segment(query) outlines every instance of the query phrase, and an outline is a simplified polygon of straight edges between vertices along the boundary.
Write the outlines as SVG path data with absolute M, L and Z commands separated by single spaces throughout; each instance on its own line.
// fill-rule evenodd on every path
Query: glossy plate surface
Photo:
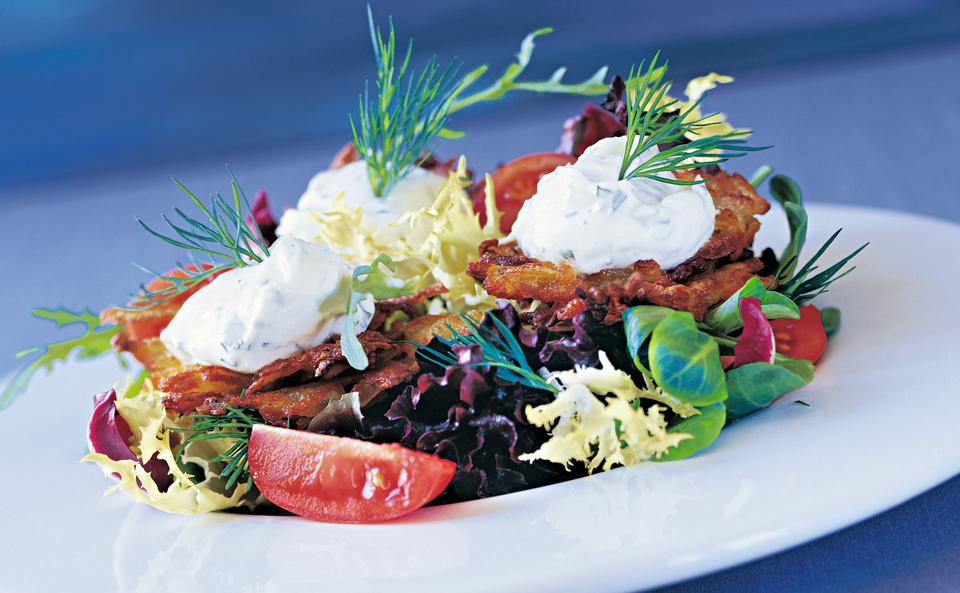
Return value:
M 957 354 L 955 300 L 960 280 L 941 264 L 943 255 L 960 253 L 960 227 L 944 222 L 876 210 L 813 205 L 809 245 L 815 248 L 835 227 L 844 227 L 830 262 L 868 240 L 872 245 L 857 259 L 858 269 L 819 301 L 843 307 L 843 325 L 811 385 L 725 431 L 711 449 L 690 460 L 621 469 L 579 480 L 492 499 L 427 509 L 390 524 L 350 526 L 316 524 L 298 518 L 217 514 L 200 517 L 171 516 L 130 502 L 120 494 L 103 499 L 99 494 L 108 485 L 96 467 L 76 463 L 85 452 L 85 421 L 92 406 L 90 395 L 112 385 L 119 376 L 111 361 L 70 365 L 52 377 L 39 377 L 29 393 L 0 415 L 0 525 L 0 591 L 51 592 L 74 590 L 138 592 L 223 590 L 239 592 L 298 591 L 480 591 L 623 592 L 669 583 L 767 555 L 838 529 L 882 511 L 932 487 L 960 471 L 960 440 L 956 436 L 956 418 L 960 416 L 960 389 L 954 379 Z M 783 245 L 787 233 L 780 213 L 767 214 L 759 245 Z

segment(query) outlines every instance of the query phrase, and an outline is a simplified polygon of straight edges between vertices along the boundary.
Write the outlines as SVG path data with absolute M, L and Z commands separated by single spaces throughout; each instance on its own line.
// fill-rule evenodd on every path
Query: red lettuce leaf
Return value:
M 525 416 L 525 407 L 541 405 L 553 400 L 553 393 L 507 382 L 498 376 L 496 367 L 478 366 L 441 368 L 424 361 L 423 370 L 414 384 L 395 391 L 365 410 L 364 427 L 353 434 L 340 434 L 380 442 L 395 442 L 454 461 L 459 466 L 451 483 L 438 501 L 449 502 L 492 496 L 565 480 L 586 473 L 579 469 L 568 473 L 561 465 L 540 461 L 533 463 L 518 461 L 519 454 L 535 451 L 548 437 L 546 431 L 528 423 Z M 524 350 L 533 368 L 539 368 L 538 351 L 547 341 L 548 335 L 535 332 L 522 334 L 519 316 L 513 306 L 505 305 L 489 314 L 481 323 L 494 328 L 490 315 L 494 315 L 520 339 L 532 342 Z M 479 346 L 454 347 L 454 353 L 463 364 L 479 363 L 483 360 Z M 443 348 L 439 341 L 433 340 L 431 347 Z M 564 361 L 568 366 L 572 364 L 565 356 Z
M 773 363 L 776 354 L 774 334 L 770 323 L 763 313 L 761 301 L 754 297 L 740 298 L 739 305 L 740 311 L 743 322 L 743 331 L 734 348 L 734 367 L 758 362 Z
M 272 213 L 266 190 L 260 190 L 257 194 L 251 209 L 252 216 L 247 216 L 246 221 L 253 231 L 254 227 L 259 231 L 268 247 L 274 243 L 277 237 L 276 232 L 278 225 Z
M 550 462 L 520 462 L 517 456 L 537 450 L 549 438 L 546 431 L 527 422 L 525 412 L 526 406 L 540 406 L 553 400 L 553 393 L 508 382 L 499 376 L 496 368 L 481 365 L 483 358 L 478 345 L 453 347 L 453 353 L 464 366 L 442 368 L 422 359 L 422 370 L 413 385 L 395 389 L 364 410 L 363 426 L 357 430 L 339 425 L 328 433 L 380 442 L 394 442 L 457 462 L 458 467 L 453 479 L 438 502 L 450 502 L 499 495 L 586 475 L 584 467 L 575 467 L 570 471 Z M 619 368 L 633 369 L 622 326 L 600 324 L 603 313 L 585 312 L 573 320 L 571 331 L 557 332 L 544 327 L 523 328 L 519 313 L 505 301 L 498 309 L 488 312 L 481 324 L 495 330 L 494 316 L 517 338 L 532 369 L 567 370 L 575 365 L 597 366 L 602 349 Z M 445 348 L 437 339 L 429 345 L 435 349 Z
M 594 104 L 587 104 L 581 114 L 568 119 L 564 123 L 560 143 L 556 151 L 578 157 L 590 146 L 602 139 L 623 134 L 626 130 L 615 115 Z
M 619 76 L 615 76 L 611 83 L 610 90 L 604 102 L 599 105 L 591 103 L 587 104 L 581 114 L 568 119 L 564 124 L 560 144 L 557 150 L 563 153 L 578 157 L 590 146 L 602 139 L 622 135 L 626 132 L 626 107 L 623 99 L 626 89 L 623 79 Z

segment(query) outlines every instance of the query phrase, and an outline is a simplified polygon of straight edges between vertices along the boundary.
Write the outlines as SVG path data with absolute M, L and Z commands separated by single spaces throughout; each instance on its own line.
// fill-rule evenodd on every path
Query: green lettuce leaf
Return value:
M 800 253 L 805 243 L 808 224 L 808 217 L 803 205 L 802 194 L 798 184 L 788 177 L 783 175 L 776 175 L 771 178 L 770 185 L 771 194 L 782 206 L 787 217 L 790 233 L 790 241 L 780 256 L 780 266 L 776 274 L 777 278 L 791 278 L 797 266 Z
M 723 370 L 717 344 L 710 336 L 698 330 L 693 316 L 689 312 L 672 311 L 653 329 L 648 352 L 651 373 L 656 384 L 668 394 L 699 407 L 723 401 L 727 396 Z
M 779 357 L 775 364 L 763 363 L 752 363 L 729 370 L 726 374 L 728 399 L 726 403 L 728 419 L 732 421 L 746 416 L 768 406 L 784 394 L 807 385 L 812 381 L 814 373 L 814 365 L 807 361 L 783 357 Z
M 761 279 L 752 276 L 741 288 L 722 303 L 710 310 L 704 318 L 704 322 L 711 327 L 724 334 L 729 334 L 741 328 L 743 324 L 739 304 L 741 298 L 758 298 L 761 302 L 761 308 L 766 318 L 771 319 L 784 318 L 799 319 L 800 315 L 798 306 L 787 296 L 777 292 L 767 290 Z
M 75 325 L 84 326 L 83 335 L 47 345 L 32 347 L 17 354 L 18 358 L 36 355 L 35 359 L 19 371 L 0 393 L 0 410 L 6 408 L 20 395 L 25 392 L 32 378 L 40 371 L 45 370 L 49 375 L 57 364 L 65 362 L 73 356 L 80 360 L 91 359 L 113 352 L 111 344 L 112 338 L 121 331 L 121 326 L 102 326 L 98 316 L 89 310 L 82 310 L 75 313 L 63 308 L 53 309 L 36 308 L 32 312 L 34 316 L 54 322 L 58 328 Z M 123 359 L 118 356 L 121 364 L 125 366 Z
M 655 458 L 656 461 L 668 461 L 684 459 L 691 456 L 710 445 L 719 435 L 726 422 L 726 409 L 723 401 L 699 409 L 699 414 L 684 419 L 668 428 L 668 433 L 686 434 L 692 437 L 680 442 L 660 457 Z

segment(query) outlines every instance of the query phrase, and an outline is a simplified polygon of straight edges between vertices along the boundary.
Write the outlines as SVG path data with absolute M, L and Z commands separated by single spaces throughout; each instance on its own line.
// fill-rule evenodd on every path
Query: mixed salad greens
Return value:
M 821 263 L 840 230 L 803 260 L 808 220 L 798 185 L 766 167 L 748 181 L 719 168 L 726 161 L 757 150 L 719 114 L 702 115 L 704 92 L 733 79 L 713 73 L 689 82 L 685 101 L 671 98 L 667 64 L 657 56 L 608 83 L 606 67 L 580 83 L 565 83 L 563 67 L 545 80 L 521 80 L 543 28 L 525 37 L 515 61 L 489 86 L 469 94 L 488 71 L 485 65 L 461 74 L 461 64 L 430 59 L 418 70 L 411 64 L 412 42 L 400 53 L 392 21 L 385 36 L 368 13 L 377 75 L 360 96 L 358 114 L 349 118 L 353 139 L 336 157 L 333 170 L 362 166 L 370 199 L 399 204 L 398 192 L 421 178 L 430 201 L 405 206 L 386 224 L 350 199 L 358 190 L 340 186 L 325 208 L 308 212 L 309 242 L 353 271 L 334 283 L 333 300 L 313 323 L 332 332 L 252 370 L 178 354 L 166 332 L 189 300 L 262 265 L 296 243 L 276 220 L 262 191 L 251 204 L 231 172 L 230 194 L 205 201 L 177 182 L 197 215 L 178 207 L 160 231 L 140 220 L 147 233 L 184 250 L 190 261 L 150 278 L 127 305 L 102 312 L 37 309 L 35 315 L 63 327 L 81 327 L 82 335 L 20 353 L 32 359 L 0 393 L 0 409 L 25 392 L 32 376 L 69 360 L 116 354 L 125 368 L 142 364 L 124 386 L 96 395 L 89 425 L 90 461 L 117 482 L 111 487 L 164 511 L 189 514 L 274 505 L 312 519 L 342 523 L 392 519 L 425 505 L 504 494 L 634 464 L 685 459 L 709 447 L 726 427 L 813 381 L 815 367 L 840 323 L 840 310 L 810 304 L 854 268 L 849 263 L 866 245 L 826 266 Z M 627 141 L 612 182 L 652 184 L 661 191 L 709 191 L 717 210 L 711 240 L 680 266 L 664 270 L 652 259 L 588 274 L 576 271 L 569 261 L 538 261 L 518 248 L 514 222 L 544 176 L 578 161 L 598 143 L 624 136 Z M 558 151 L 518 157 L 483 177 L 472 174 L 463 158 L 442 162 L 432 155 L 437 139 L 464 135 L 448 127 L 454 114 L 479 102 L 500 100 L 518 91 L 571 94 L 602 98 L 565 123 Z M 768 203 L 755 192 L 769 178 L 769 193 L 780 203 L 789 223 L 790 240 L 782 252 L 754 255 L 752 241 Z M 273 314 L 298 319 L 279 297 L 264 312 L 250 307 L 249 316 Z M 268 289 L 282 296 L 282 282 Z

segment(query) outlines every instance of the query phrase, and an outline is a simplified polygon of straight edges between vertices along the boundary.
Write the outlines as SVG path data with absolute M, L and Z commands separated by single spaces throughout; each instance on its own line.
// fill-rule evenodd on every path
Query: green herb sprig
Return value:
M 868 246 L 869 242 L 862 245 L 851 253 L 823 271 L 811 276 L 819 268 L 816 264 L 840 233 L 842 229 L 836 230 L 808 261 L 798 269 L 799 255 L 805 243 L 808 224 L 808 216 L 803 204 L 802 193 L 797 183 L 783 175 L 775 175 L 770 182 L 771 194 L 783 207 L 787 216 L 790 233 L 790 240 L 780 256 L 780 263 L 775 274 L 776 280 L 774 290 L 790 298 L 798 305 L 802 305 L 828 291 L 829 286 L 854 270 L 855 266 L 844 270 L 845 265 Z
M 837 229 L 824 243 L 810 259 L 792 275 L 777 275 L 776 291 L 788 297 L 800 306 L 827 292 L 830 285 L 855 270 L 856 266 L 845 269 L 846 264 L 867 247 L 869 242 L 862 245 L 849 254 L 819 273 L 812 276 L 810 275 L 819 268 L 816 263 L 838 236 L 843 229 Z M 793 262 L 787 262 L 788 267 Z
M 158 290 L 148 290 L 145 285 L 141 285 L 141 292 L 134 301 L 132 308 L 149 308 L 167 301 L 224 271 L 262 261 L 269 253 L 267 244 L 256 225 L 248 225 L 246 219 L 251 210 L 250 203 L 236 179 L 231 173 L 231 184 L 232 200 L 227 200 L 219 192 L 213 195 L 208 206 L 177 180 L 173 180 L 176 185 L 200 211 L 201 216 L 193 217 L 179 208 L 174 209 L 178 219 L 176 222 L 166 215 L 161 215 L 170 230 L 165 233 L 155 230 L 141 219 L 136 218 L 142 228 L 152 235 L 171 245 L 186 250 L 194 261 L 191 265 L 180 265 L 178 275 L 158 273 L 142 266 L 137 267 L 165 282 L 165 287 Z M 206 261 L 195 260 L 197 256 L 203 257 Z
M 429 59 L 421 70 L 415 72 L 411 67 L 412 41 L 408 42 L 406 53 L 398 57 L 395 28 L 391 18 L 386 39 L 373 20 L 372 11 L 368 5 L 368 21 L 377 69 L 375 95 L 367 84 L 359 100 L 359 111 L 356 121 L 351 114 L 350 122 L 354 145 L 360 158 L 366 162 L 368 179 L 375 196 L 382 197 L 388 195 L 395 184 L 421 163 L 436 138 L 461 138 L 465 133 L 445 127 L 452 114 L 478 103 L 498 100 L 513 91 L 601 96 L 608 92 L 609 87 L 605 80 L 607 67 L 600 68 L 582 83 L 564 83 L 566 68 L 557 68 L 547 80 L 522 81 L 518 79 L 530 63 L 536 38 L 553 32 L 550 28 L 537 29 L 524 38 L 516 58 L 490 85 L 472 94 L 465 95 L 489 70 L 489 65 L 481 65 L 458 79 L 459 64 L 451 62 L 442 68 L 436 57 Z
M 604 96 L 609 90 L 609 85 L 606 81 L 608 69 L 605 65 L 597 70 L 583 82 L 570 84 L 562 81 L 568 70 L 564 67 L 557 68 L 548 79 L 539 81 L 517 81 L 531 61 L 536 38 L 553 32 L 553 28 L 540 28 L 530 33 L 523 39 L 515 61 L 506 68 L 499 78 L 483 89 L 461 98 L 462 94 L 487 73 L 489 69 L 489 65 L 481 65 L 465 75 L 457 86 L 452 95 L 448 113 L 452 114 L 477 103 L 499 100 L 512 91 L 523 91 L 541 93 L 566 94 L 589 96 Z M 442 136 L 449 138 L 461 137 L 462 133 L 444 129 Z
M 359 314 L 363 312 L 371 316 L 374 311 L 364 311 L 363 307 L 370 299 L 381 300 L 406 294 L 411 290 L 408 283 L 397 285 L 391 284 L 389 274 L 380 269 L 381 265 L 392 274 L 396 269 L 394 262 L 387 254 L 380 254 L 370 264 L 356 267 L 352 273 L 350 294 L 349 294 L 344 328 L 340 340 L 342 351 L 351 367 L 358 370 L 365 370 L 369 364 L 368 358 L 357 336 L 360 332 L 358 325 L 362 318 Z
M 559 391 L 531 368 L 521 345 L 507 326 L 494 315 L 488 316 L 495 327 L 490 328 L 465 315 L 457 313 L 458 318 L 467 326 L 469 333 L 463 334 L 449 324 L 445 324 L 450 336 L 433 335 L 448 350 L 442 351 L 423 344 L 417 344 L 419 354 L 426 360 L 443 368 L 456 367 L 468 368 L 483 366 L 496 367 L 499 378 L 529 387 L 555 393 Z M 461 361 L 454 352 L 454 347 L 470 347 L 479 345 L 483 360 L 475 362 Z
M 657 52 L 648 64 L 644 60 L 638 68 L 631 68 L 627 82 L 625 103 L 627 112 L 626 143 L 619 175 L 620 179 L 645 177 L 676 185 L 694 185 L 704 183 L 705 179 L 679 180 L 668 174 L 677 171 L 718 164 L 749 153 L 770 148 L 748 146 L 739 131 L 687 140 L 686 135 L 706 126 L 714 115 L 691 119 L 691 114 L 699 108 L 701 98 L 680 110 L 676 99 L 666 100 L 672 82 L 664 80 L 669 64 L 657 65 L 661 53 Z M 657 146 L 666 147 L 649 156 L 643 156 Z
M 425 157 L 430 144 L 441 132 L 449 115 L 449 100 L 455 87 L 455 79 L 459 66 L 452 62 L 443 68 L 435 57 L 430 58 L 417 74 L 409 68 L 413 45 L 411 39 L 402 58 L 398 61 L 395 31 L 392 18 L 389 22 L 389 35 L 385 41 L 379 27 L 375 26 L 371 10 L 368 5 L 368 19 L 377 67 L 376 94 L 371 95 L 368 83 L 360 98 L 358 122 L 350 115 L 350 124 L 355 148 L 366 164 L 368 179 L 375 195 L 381 197 L 388 195 L 395 184 L 412 170 Z
M 182 470 L 189 471 L 188 464 L 184 462 L 183 455 L 190 444 L 202 441 L 228 439 L 234 441 L 227 450 L 213 458 L 210 462 L 223 462 L 224 466 L 220 471 L 220 476 L 226 479 L 226 488 L 230 489 L 238 483 L 245 483 L 249 489 L 253 485 L 252 477 L 249 472 L 248 449 L 251 432 L 255 425 L 265 423 L 256 411 L 229 406 L 223 414 L 193 414 L 189 416 L 193 423 L 189 428 L 172 428 L 173 431 L 186 435 L 176 454 L 176 461 Z
M 36 308 L 32 312 L 34 316 L 54 322 L 58 328 L 76 325 L 84 326 L 83 335 L 46 345 L 29 348 L 18 353 L 17 358 L 38 355 L 33 361 L 19 371 L 0 393 L 0 410 L 6 408 L 20 395 L 25 392 L 32 378 L 41 370 L 46 370 L 48 374 L 52 372 L 55 365 L 67 361 L 74 355 L 79 359 L 92 359 L 112 351 L 111 339 L 121 331 L 121 326 L 102 325 L 98 316 L 89 310 L 73 312 L 63 308 L 51 309 Z M 126 363 L 118 356 L 119 361 L 126 368 Z

